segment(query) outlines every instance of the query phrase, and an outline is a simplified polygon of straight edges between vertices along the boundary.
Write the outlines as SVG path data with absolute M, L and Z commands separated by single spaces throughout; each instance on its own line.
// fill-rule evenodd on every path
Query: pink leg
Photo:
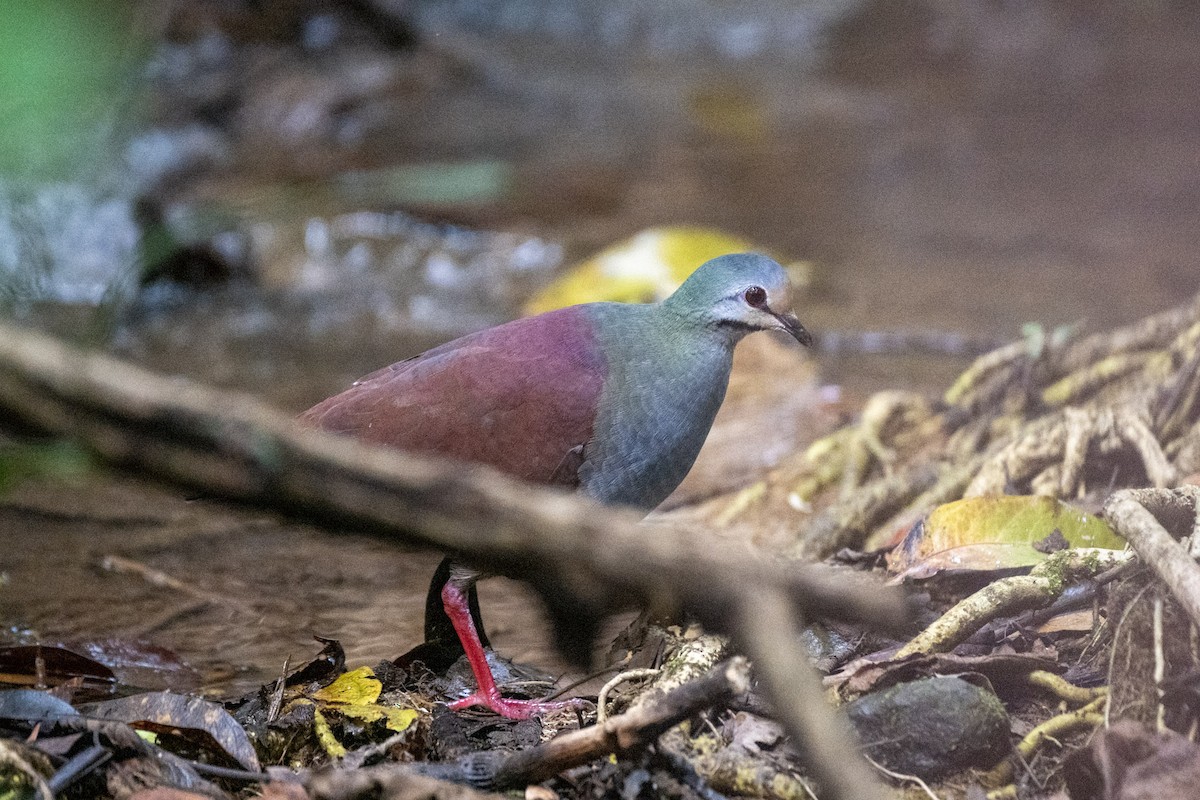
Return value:
M 449 707 L 456 711 L 475 706 L 483 706 L 508 719 L 527 719 L 535 715 L 565 708 L 576 708 L 582 704 L 578 699 L 548 702 L 510 699 L 502 697 L 497 687 L 469 610 L 466 591 L 452 579 L 444 585 L 441 593 L 443 604 L 463 647 L 478 687 L 477 691 L 467 697 L 450 703 Z

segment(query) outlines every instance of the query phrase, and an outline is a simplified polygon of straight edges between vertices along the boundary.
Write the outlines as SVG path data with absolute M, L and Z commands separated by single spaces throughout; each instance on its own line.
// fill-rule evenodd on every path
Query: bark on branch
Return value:
M 1109 498 L 1104 507 L 1105 516 L 1131 545 L 1141 559 L 1154 570 L 1196 625 L 1200 628 L 1200 567 L 1188 551 L 1175 537 L 1190 534 L 1194 537 L 1200 535 L 1200 489 L 1186 486 L 1173 489 L 1142 489 L 1118 491 Z

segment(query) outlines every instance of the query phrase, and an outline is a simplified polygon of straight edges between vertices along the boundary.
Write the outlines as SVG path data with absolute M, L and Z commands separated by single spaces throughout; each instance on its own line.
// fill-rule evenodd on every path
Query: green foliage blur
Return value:
M 28 480 L 74 482 L 82 481 L 94 468 L 91 456 L 77 445 L 67 440 L 49 440 L 44 442 L 29 443 L 25 442 L 0 442 L 0 495 L 5 493 Z
M 138 6 L 131 0 L 11 0 L 0 4 L 0 118 L 4 133 L 0 138 L 0 175 L 39 179 L 67 178 L 88 167 L 88 159 L 96 157 L 97 136 L 108 137 L 131 93 L 127 86 L 132 71 L 140 63 L 142 42 L 133 32 Z

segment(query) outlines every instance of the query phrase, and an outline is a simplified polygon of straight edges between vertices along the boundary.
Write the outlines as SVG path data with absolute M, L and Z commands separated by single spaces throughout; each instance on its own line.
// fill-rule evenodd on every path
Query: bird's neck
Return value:
M 708 433 L 727 389 L 735 339 L 671 314 L 664 314 L 661 306 L 632 307 L 600 309 L 600 314 L 612 314 L 601 327 L 609 371 L 596 429 L 597 441 L 594 453 L 602 477 L 588 489 L 598 500 L 651 508 L 661 502 L 686 475 Z
M 710 324 L 702 318 L 677 313 L 664 305 L 636 307 L 637 313 L 625 315 L 624 324 L 606 326 L 615 333 L 606 344 L 606 351 L 620 356 L 610 362 L 610 368 L 616 367 L 625 371 L 624 379 L 635 390 L 652 387 L 659 396 L 676 396 L 680 398 L 717 392 L 717 405 L 723 397 L 736 344 L 748 331 Z

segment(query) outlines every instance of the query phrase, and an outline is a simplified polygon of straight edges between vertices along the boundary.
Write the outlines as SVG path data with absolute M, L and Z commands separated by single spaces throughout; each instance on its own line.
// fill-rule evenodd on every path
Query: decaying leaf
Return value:
M 152 692 L 95 704 L 82 709 L 88 716 L 125 722 L 136 728 L 160 734 L 167 732 L 184 737 L 201 746 L 206 742 L 195 733 L 205 733 L 227 755 L 247 770 L 256 772 L 260 770 L 258 757 L 244 729 L 221 705 L 201 698 L 175 694 L 170 692 Z
M 111 695 L 116 682 L 116 676 L 108 667 L 93 659 L 62 647 L 39 645 L 0 647 L 0 685 L 23 686 L 57 686 L 75 679 L 81 679 L 79 685 L 101 696 Z
M 370 667 L 364 666 L 343 674 L 329 685 L 312 693 L 310 698 L 319 702 L 321 711 L 327 713 L 332 712 L 367 724 L 382 722 L 386 728 L 394 732 L 404 732 L 420 717 L 420 713 L 414 709 L 380 705 L 375 703 L 381 692 L 382 684 Z
M 1065 540 L 1066 546 L 1124 549 L 1125 543 L 1104 520 L 1050 497 L 1040 496 L 1000 496 L 967 498 L 940 506 L 913 527 L 900 545 L 888 558 L 889 569 L 903 579 L 926 578 L 945 570 L 992 571 L 1025 568 L 1041 562 Z

